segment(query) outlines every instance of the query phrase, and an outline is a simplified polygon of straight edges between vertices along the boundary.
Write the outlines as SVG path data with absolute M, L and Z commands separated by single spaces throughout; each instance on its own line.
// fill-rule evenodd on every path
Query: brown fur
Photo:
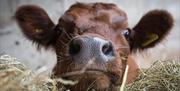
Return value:
M 173 24 L 173 20 L 171 16 L 167 11 L 159 10 L 152 11 L 146 14 L 136 26 L 132 29 L 128 28 L 127 17 L 125 12 L 119 9 L 116 5 L 112 4 L 100 3 L 89 3 L 91 4 L 76 3 L 69 8 L 62 16 L 59 20 L 59 23 L 56 25 L 54 25 L 44 10 L 39 7 L 31 5 L 27 6 L 23 6 L 18 9 L 16 13 L 16 18 L 24 34 L 30 39 L 37 43 L 46 47 L 53 47 L 57 55 L 57 63 L 53 71 L 56 77 L 62 77 L 66 79 L 72 80 L 76 80 L 80 81 L 75 85 L 71 86 L 66 86 L 73 91 L 85 91 L 89 88 L 98 91 L 115 91 L 121 83 L 126 64 L 130 66 L 127 83 L 130 83 L 134 81 L 138 74 L 139 69 L 133 58 L 131 56 L 131 52 L 134 50 L 147 48 L 152 47 L 163 39 L 167 35 L 171 28 Z M 95 62 L 88 66 L 88 69 L 96 69 L 94 70 L 86 71 L 82 73 L 69 76 L 64 76 L 64 74 L 78 70 L 83 69 L 85 65 L 80 64 L 76 63 L 76 60 L 72 60 L 72 58 L 68 53 L 68 45 L 71 40 L 76 37 L 82 37 L 85 36 L 89 36 L 98 37 L 109 41 L 112 43 L 115 50 L 115 59 L 109 62 L 105 63 L 105 68 Z M 154 34 L 158 35 L 158 39 L 152 42 L 146 46 L 141 46 L 143 42 L 147 41 L 149 34 Z M 130 31 L 130 35 L 125 38 L 122 32 L 127 29 Z M 38 29 L 41 31 L 34 31 Z

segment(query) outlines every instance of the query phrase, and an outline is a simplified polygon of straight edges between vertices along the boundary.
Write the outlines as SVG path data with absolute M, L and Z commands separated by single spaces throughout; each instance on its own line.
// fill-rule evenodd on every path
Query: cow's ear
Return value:
M 152 11 L 151 11 L 144 15 L 139 22 L 131 31 L 130 38 L 130 42 L 131 50 L 144 49 L 148 48 L 153 47 L 166 37 L 166 36 L 169 32 L 173 25 L 173 19 L 171 15 L 171 14 L 164 10 L 154 10 Z
M 16 20 L 25 36 L 29 39 L 38 44 L 46 46 L 50 45 L 50 44 L 54 39 L 56 33 L 55 33 L 54 29 L 55 25 L 54 24 L 51 20 L 46 12 L 41 8 L 37 6 L 31 5 L 27 5 L 19 7 L 15 14 L 15 16 Z

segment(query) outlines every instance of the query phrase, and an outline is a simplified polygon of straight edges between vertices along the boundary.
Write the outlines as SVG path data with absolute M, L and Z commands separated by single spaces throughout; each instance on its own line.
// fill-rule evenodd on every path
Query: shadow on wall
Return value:
M 19 58 L 23 62 L 29 66 L 31 68 L 35 70 L 37 68 L 45 65 L 48 67 L 52 68 L 55 63 L 56 63 L 56 59 L 55 55 L 51 50 L 47 50 L 41 49 L 40 53 L 36 49 L 36 45 L 34 45 L 25 38 L 24 37 L 17 26 L 12 17 L 18 6 L 24 5 L 27 4 L 34 4 L 43 7 L 48 13 L 56 25 L 57 23 L 59 18 L 63 13 L 64 11 L 68 9 L 69 6 L 76 2 L 75 0 L 45 0 L 41 1 L 33 0 L 1 0 L 0 3 L 0 55 L 4 54 L 8 54 L 15 57 Z M 153 61 L 160 59 L 173 59 L 180 60 L 180 25 L 180 12 L 180 1 L 178 0 L 145 0 L 138 0 L 134 1 L 130 0 L 89 0 L 86 1 L 82 0 L 78 0 L 76 1 L 83 2 L 100 2 L 100 1 L 117 4 L 119 7 L 127 13 L 129 20 L 129 25 L 132 27 L 136 24 L 142 15 L 150 10 L 155 9 L 163 9 L 167 10 L 172 13 L 175 20 L 175 25 L 172 32 L 171 33 L 164 42 L 153 48 L 147 51 L 142 55 L 135 55 L 136 58 L 138 63 L 141 67 L 148 67 L 152 62 Z

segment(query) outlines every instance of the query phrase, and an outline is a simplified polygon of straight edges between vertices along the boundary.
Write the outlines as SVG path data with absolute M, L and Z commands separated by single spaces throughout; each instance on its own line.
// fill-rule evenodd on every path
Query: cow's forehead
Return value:
M 76 24 L 79 28 L 91 27 L 99 25 L 107 25 L 115 29 L 115 30 L 119 29 L 123 29 L 123 28 L 127 27 L 127 17 L 125 12 L 120 9 L 115 5 L 113 4 L 100 3 L 96 3 L 86 4 L 78 3 L 73 5 L 65 12 L 65 14 L 61 17 L 66 21 L 71 21 Z M 100 23 L 102 24 L 97 24 Z

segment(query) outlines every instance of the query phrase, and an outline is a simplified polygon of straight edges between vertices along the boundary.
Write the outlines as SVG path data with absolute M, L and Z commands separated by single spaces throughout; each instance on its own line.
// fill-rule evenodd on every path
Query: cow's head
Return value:
M 137 50 L 143 50 L 148 48 L 153 47 L 161 41 L 169 32 L 173 24 L 173 20 L 171 16 L 167 11 L 161 10 L 155 10 L 151 11 L 144 15 L 138 24 L 133 28 L 129 28 L 128 25 L 126 13 L 113 4 L 99 3 L 94 3 L 86 4 L 78 3 L 71 6 L 69 10 L 64 13 L 59 20 L 59 23 L 55 25 L 51 20 L 45 11 L 41 8 L 36 6 L 30 5 L 23 6 L 18 9 L 16 13 L 16 18 L 18 23 L 26 37 L 39 45 L 47 48 L 52 47 L 55 51 L 57 55 L 57 63 L 54 69 L 54 74 L 58 77 L 62 77 L 66 79 L 79 81 L 78 83 L 72 86 L 68 86 L 71 90 L 76 91 L 85 91 L 85 89 L 95 89 L 99 91 L 110 90 L 110 91 L 115 90 L 117 86 L 121 84 L 123 73 L 126 65 L 130 66 L 127 83 L 132 82 L 138 74 L 138 67 L 133 59 L 129 55 Z

